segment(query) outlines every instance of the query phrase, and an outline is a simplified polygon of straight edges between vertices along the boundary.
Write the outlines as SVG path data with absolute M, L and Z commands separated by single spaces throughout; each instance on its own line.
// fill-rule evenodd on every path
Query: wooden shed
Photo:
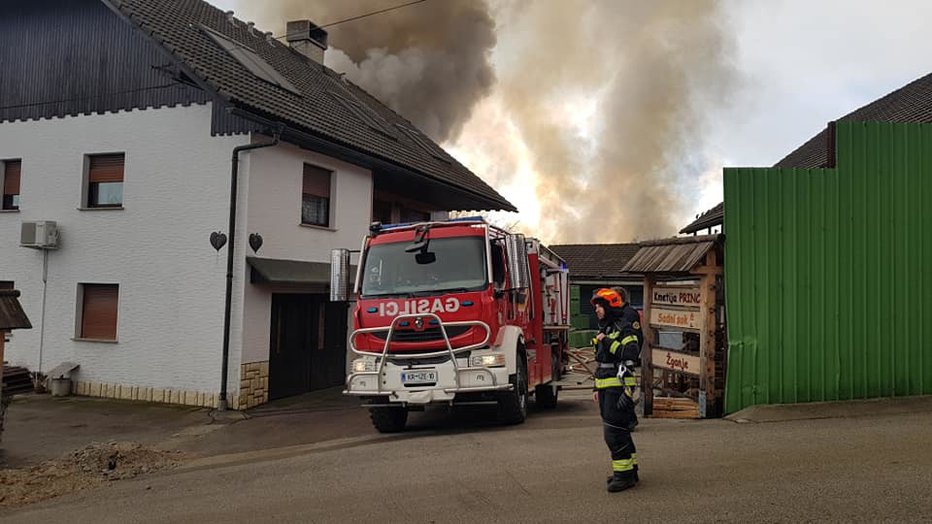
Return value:
M 646 415 L 664 418 L 703 418 L 720 416 L 722 411 L 727 344 L 725 327 L 723 281 L 723 237 L 718 235 L 666 239 L 642 243 L 639 250 L 622 270 L 643 275 L 644 291 L 645 346 L 642 352 L 642 380 Z
M 3 377 L 4 359 L 4 354 L 6 334 L 13 329 L 29 329 L 32 327 L 18 299 L 20 295 L 19 291 L 13 290 L 0 290 L 0 377 Z M 4 398 L 2 384 L 0 382 L 0 433 L 2 433 L 6 407 L 8 403 L 8 399 Z

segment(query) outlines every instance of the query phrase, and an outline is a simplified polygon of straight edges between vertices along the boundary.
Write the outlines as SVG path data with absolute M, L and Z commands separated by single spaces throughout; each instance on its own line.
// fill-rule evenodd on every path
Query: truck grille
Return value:
M 418 342 L 439 341 L 443 341 L 443 335 L 439 327 L 431 327 L 422 331 L 404 330 L 396 330 L 393 335 L 392 342 Z M 459 335 L 466 333 L 470 328 L 470 326 L 453 326 L 446 328 L 447 336 L 451 339 Z M 388 330 L 372 333 L 373 336 L 381 340 L 385 340 L 388 334 Z

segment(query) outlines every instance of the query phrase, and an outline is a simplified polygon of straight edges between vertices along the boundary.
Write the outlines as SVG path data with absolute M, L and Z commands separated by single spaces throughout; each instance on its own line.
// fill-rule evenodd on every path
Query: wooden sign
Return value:
M 667 286 L 659 286 L 652 289 L 651 294 L 652 305 L 667 306 L 692 307 L 697 308 L 701 306 L 702 302 L 701 292 L 699 287 Z
M 703 323 L 702 315 L 699 310 L 693 310 L 671 309 L 656 307 L 651 307 L 650 312 L 650 324 L 656 326 L 671 327 L 676 328 L 697 330 L 702 329 Z
M 656 368 L 660 368 L 696 375 L 700 374 L 701 361 L 699 356 L 690 355 L 661 348 L 652 348 L 651 361 L 651 365 Z

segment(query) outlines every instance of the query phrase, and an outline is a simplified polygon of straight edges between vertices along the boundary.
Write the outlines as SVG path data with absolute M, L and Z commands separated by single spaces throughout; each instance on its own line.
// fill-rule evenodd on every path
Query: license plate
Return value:
M 401 374 L 401 379 L 403 385 L 433 384 L 437 382 L 437 371 L 432 369 L 428 370 L 413 370 L 403 371 Z

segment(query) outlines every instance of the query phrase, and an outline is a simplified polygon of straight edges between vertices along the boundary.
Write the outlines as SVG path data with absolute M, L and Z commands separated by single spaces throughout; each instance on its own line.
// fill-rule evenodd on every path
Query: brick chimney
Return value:
M 316 62 L 323 63 L 324 53 L 327 48 L 327 40 L 328 36 L 325 30 L 317 26 L 309 20 L 296 20 L 287 22 L 287 35 L 286 40 L 292 48 Z

